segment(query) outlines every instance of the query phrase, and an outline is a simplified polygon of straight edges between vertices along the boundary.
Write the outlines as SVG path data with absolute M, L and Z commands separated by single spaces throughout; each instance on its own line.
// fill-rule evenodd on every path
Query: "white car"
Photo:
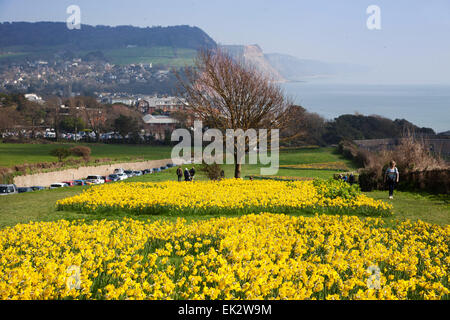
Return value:
M 105 183 L 103 176 L 97 175 L 91 175 L 87 177 L 86 180 L 87 181 L 93 184 L 101 184 Z
M 124 180 L 128 178 L 128 175 L 124 173 L 117 173 L 117 177 L 118 176 L 120 180 Z
M 123 174 L 124 173 L 124 169 L 120 168 L 118 168 L 114 170 L 114 174 Z
M 50 189 L 62 188 L 63 187 L 68 187 L 68 184 L 64 183 L 54 183 L 50 185 Z

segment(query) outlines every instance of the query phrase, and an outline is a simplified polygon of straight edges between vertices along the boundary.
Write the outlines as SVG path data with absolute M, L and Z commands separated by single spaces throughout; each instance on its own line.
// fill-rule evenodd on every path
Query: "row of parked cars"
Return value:
M 138 176 L 160 172 L 174 166 L 175 165 L 170 163 L 165 166 L 162 166 L 158 168 L 139 170 L 125 170 L 121 168 L 115 169 L 113 173 L 107 176 L 97 175 L 91 175 L 84 179 L 65 181 L 51 184 L 49 189 L 53 189 L 65 187 L 78 186 L 101 184 L 106 183 L 120 181 L 133 177 Z M 0 184 L 0 195 L 7 195 L 20 193 L 37 191 L 47 189 L 41 186 L 25 187 L 18 187 L 14 184 Z

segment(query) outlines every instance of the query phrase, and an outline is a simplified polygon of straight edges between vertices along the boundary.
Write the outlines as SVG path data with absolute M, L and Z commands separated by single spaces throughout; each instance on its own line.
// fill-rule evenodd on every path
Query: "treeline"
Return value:
M 19 46 L 25 46 L 32 50 L 34 48 L 41 48 L 47 46 L 64 46 L 68 49 L 85 50 L 97 50 L 119 48 L 129 45 L 134 45 L 147 47 L 158 46 L 174 47 L 196 49 L 216 46 L 214 40 L 207 35 L 204 31 L 197 27 L 186 26 L 188 25 L 163 27 L 160 26 L 143 28 L 130 26 L 118 26 L 114 27 L 106 26 L 98 26 L 82 25 L 80 29 L 69 30 L 64 22 L 37 22 L 33 23 L 29 22 L 5 22 L 0 24 L 0 47 Z
M 44 104 L 28 101 L 23 94 L 0 94 L 0 134 L 19 128 L 31 131 L 31 136 L 34 137 L 34 132 L 43 127 L 53 128 L 58 132 L 74 132 L 86 129 L 91 130 L 95 133 L 112 131 L 117 132 L 124 136 L 129 132 L 136 133 L 143 128 L 142 115 L 134 108 L 123 105 L 116 105 L 101 104 L 92 97 L 81 96 L 65 99 L 49 96 Z M 343 115 L 330 121 L 326 120 L 318 114 L 312 113 L 299 106 L 292 106 L 290 114 L 288 127 L 281 132 L 281 138 L 294 136 L 295 138 L 281 141 L 282 145 L 287 146 L 315 145 L 322 146 L 337 144 L 342 140 L 369 139 L 400 138 L 406 133 L 417 135 L 436 134 L 431 128 L 421 128 L 403 119 L 392 120 L 379 116 Z M 190 117 L 183 116 L 174 115 L 181 123 Z M 66 108 L 61 108 L 62 104 Z
M 391 120 L 378 115 L 366 116 L 357 114 L 353 115 L 348 114 L 340 116 L 330 121 L 326 120 L 318 114 L 309 112 L 301 106 L 294 106 L 291 114 L 290 125 L 281 136 L 292 136 L 293 132 L 299 135 L 294 139 L 283 142 L 287 146 L 293 146 L 305 144 L 323 146 L 333 144 L 337 144 L 343 140 L 377 139 L 394 138 L 400 138 L 406 133 L 412 133 L 418 135 L 435 135 L 434 129 L 419 127 L 404 119 Z
M 174 95 L 176 91 L 176 85 L 177 81 L 175 75 L 171 72 L 162 80 L 156 78 L 152 78 L 143 83 L 132 81 L 127 84 L 104 84 L 97 82 L 70 81 L 69 83 L 64 83 L 52 82 L 48 83 L 36 81 L 31 83 L 27 89 L 21 92 L 37 93 L 41 95 L 52 95 L 56 93 L 68 95 L 71 92 L 77 92 L 84 96 L 94 96 L 94 92 L 125 92 L 131 94 L 143 94 Z M 17 89 L 12 85 L 5 85 L 5 92 L 12 93 L 16 93 Z
M 101 133 L 111 131 L 116 132 L 124 136 L 130 133 L 138 133 L 143 127 L 143 121 L 140 113 L 134 108 L 119 104 L 102 104 L 97 102 L 95 98 L 91 97 L 80 96 L 71 98 L 62 99 L 58 97 L 47 97 L 44 103 L 39 103 L 27 100 L 23 94 L 8 94 L 0 93 L 0 136 L 16 138 L 20 139 L 25 138 L 33 139 L 39 137 L 39 133 L 51 128 L 55 129 L 56 139 L 60 137 L 62 133 L 73 133 L 85 130 L 95 134 L 94 141 L 98 141 Z

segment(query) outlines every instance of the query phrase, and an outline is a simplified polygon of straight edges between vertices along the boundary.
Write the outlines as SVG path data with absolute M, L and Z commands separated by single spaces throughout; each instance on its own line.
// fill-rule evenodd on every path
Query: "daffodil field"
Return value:
M 268 213 L 262 213 L 231 217 L 224 217 L 187 223 L 182 217 L 175 222 L 159 220 L 153 223 L 126 218 L 122 220 L 38 222 L 18 225 L 0 230 L 0 299 L 244 299 L 449 299 L 448 271 L 450 263 L 449 250 L 450 228 L 419 222 L 403 222 L 391 228 L 384 227 L 380 218 L 360 218 L 355 216 L 317 215 L 310 217 Z
M 218 182 L 214 181 L 205 181 L 182 183 L 170 181 L 157 183 L 115 183 L 92 187 L 78 195 L 58 201 L 57 205 L 60 210 L 74 209 L 85 212 L 122 211 L 137 214 L 173 214 L 177 215 L 190 214 L 244 214 L 258 212 L 278 212 L 289 213 L 298 211 L 313 213 L 335 213 L 339 214 L 354 213 L 369 216 L 388 216 L 392 214 L 392 206 L 380 200 L 375 200 L 366 196 L 360 192 L 357 186 L 334 180 L 294 181 L 288 181 L 226 179 Z

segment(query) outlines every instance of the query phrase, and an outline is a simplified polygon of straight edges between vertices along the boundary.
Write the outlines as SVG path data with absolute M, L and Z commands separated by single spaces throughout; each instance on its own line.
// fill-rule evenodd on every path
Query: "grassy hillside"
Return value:
M 72 211 L 56 211 L 55 202 L 60 199 L 77 194 L 87 187 L 73 187 L 67 188 L 51 190 L 0 197 L 0 227 L 10 226 L 19 223 L 25 223 L 31 221 L 45 221 L 61 219 L 84 219 L 88 220 L 101 219 L 121 219 L 124 215 L 100 215 L 88 214 Z M 389 224 L 393 224 L 395 221 L 408 219 L 415 220 L 420 219 L 427 222 L 443 225 L 450 224 L 450 214 L 449 197 L 440 197 L 428 195 L 403 192 L 396 192 L 394 200 L 387 200 L 387 192 L 375 191 L 366 194 L 371 197 L 392 202 L 394 208 L 395 217 L 383 219 Z M 323 148 L 319 149 L 302 149 L 280 153 L 280 164 L 295 164 L 346 161 L 341 156 L 335 153 L 333 148 Z M 111 156 L 134 157 L 129 153 L 143 148 L 142 152 L 149 157 L 155 157 L 159 154 L 164 155 L 169 151 L 163 148 L 158 150 L 159 148 L 122 146 L 98 146 L 96 154 L 102 153 L 106 156 Z M 314 169 L 306 170 L 288 170 L 280 169 L 278 175 L 306 177 L 319 177 L 326 178 L 331 177 L 335 171 Z M 177 180 L 175 167 L 159 173 L 132 178 L 126 181 L 156 181 Z M 260 165 L 244 165 L 242 175 L 259 174 Z M 142 215 L 143 216 L 132 216 L 139 219 L 148 220 L 162 219 L 173 220 L 178 217 L 160 215 L 156 216 Z M 231 165 L 225 165 L 224 170 L 227 178 L 232 177 L 235 168 Z M 196 166 L 197 170 L 196 180 L 206 180 L 205 176 L 198 170 L 200 166 Z M 187 220 L 193 220 L 210 218 L 213 216 L 188 216 Z M 346 163 L 351 169 L 356 167 L 350 162 Z M 16 159 L 21 158 L 16 153 Z
M 171 148 L 163 146 L 159 147 L 139 145 L 120 145 L 98 144 L 81 144 L 91 148 L 91 156 L 92 160 L 106 158 L 119 161 L 132 161 L 137 159 L 148 160 L 152 160 L 170 158 Z M 7 167 L 20 164 L 29 163 L 48 162 L 57 161 L 57 159 L 49 154 L 51 150 L 59 147 L 70 148 L 78 144 L 73 143 L 55 144 L 12 144 L 0 143 L 0 166 Z
M 146 64 L 152 63 L 155 66 L 182 67 L 186 65 L 192 65 L 197 51 L 189 48 L 158 46 L 153 47 L 128 47 L 109 49 L 104 49 L 100 50 L 108 62 L 119 65 L 137 64 L 141 63 Z M 64 47 L 58 46 L 51 46 L 31 49 L 31 48 L 19 46 L 2 48 L 3 53 L 0 52 L 0 62 L 4 60 L 11 61 L 19 61 L 27 58 L 32 60 L 37 59 L 52 59 L 55 52 L 64 50 Z M 88 50 L 71 50 L 75 57 L 82 57 L 93 51 Z
M 194 57 L 196 56 L 196 50 L 184 48 L 162 47 L 135 47 L 133 48 L 125 48 L 105 50 L 103 52 L 106 58 L 114 64 L 122 65 L 144 63 L 142 64 L 164 65 L 176 67 L 181 67 L 187 65 L 192 65 Z

